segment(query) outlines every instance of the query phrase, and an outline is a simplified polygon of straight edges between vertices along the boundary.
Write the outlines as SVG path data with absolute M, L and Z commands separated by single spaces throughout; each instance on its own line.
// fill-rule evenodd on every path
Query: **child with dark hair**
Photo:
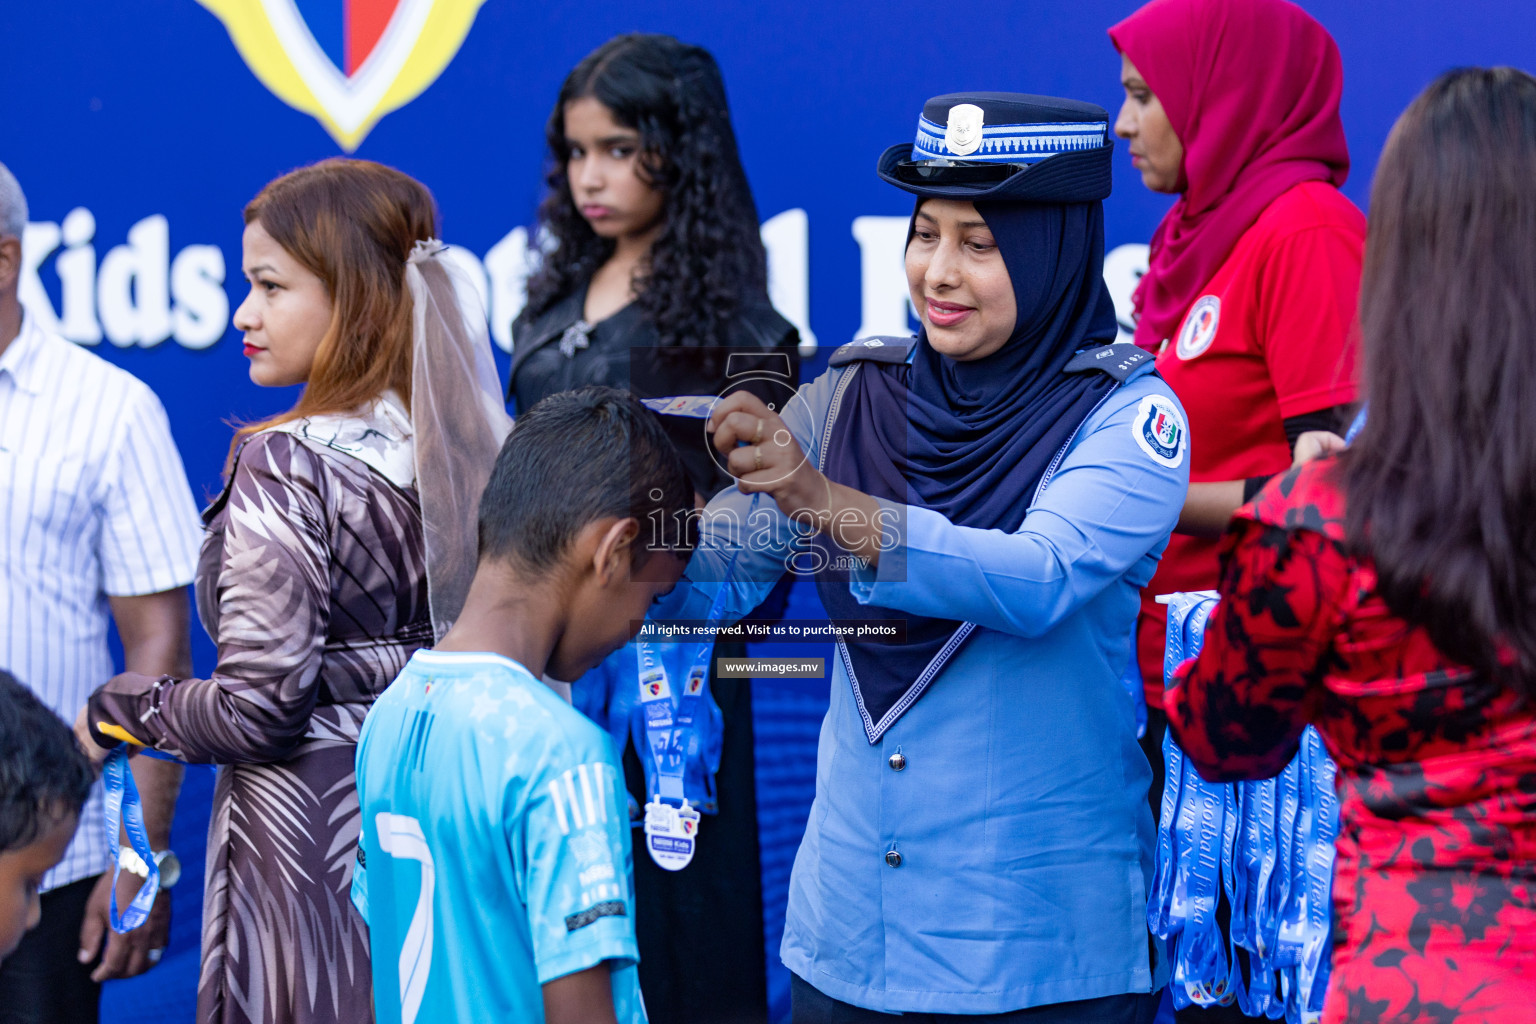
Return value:
M 61 860 L 75 832 L 79 815 L 95 779 L 90 763 L 77 746 L 70 728 L 27 688 L 0 669 L 0 961 L 13 952 L 24 934 L 40 922 L 39 886 L 44 874 Z
M 539 680 L 543 675 L 574 680 L 631 639 L 654 600 L 674 587 L 693 544 L 693 492 L 680 459 L 656 417 L 625 391 L 594 386 L 551 396 L 520 419 L 502 449 L 479 505 L 479 563 L 461 614 L 435 650 L 419 651 L 371 710 L 361 731 L 356 775 L 363 820 L 352 899 L 370 924 L 376 1013 L 381 1024 L 433 1020 L 500 1020 L 637 1024 L 645 1020 L 637 980 L 629 825 L 622 774 L 609 736 Z

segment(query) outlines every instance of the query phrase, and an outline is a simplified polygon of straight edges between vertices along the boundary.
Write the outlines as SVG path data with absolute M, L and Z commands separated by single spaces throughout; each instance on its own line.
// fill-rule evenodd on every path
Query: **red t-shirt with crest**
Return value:
M 1355 401 L 1357 393 L 1357 303 L 1366 224 L 1363 214 L 1333 186 L 1321 181 L 1296 185 L 1271 204 L 1246 233 L 1186 315 L 1176 336 L 1164 343 L 1155 365 L 1183 403 L 1188 418 L 1192 483 L 1238 480 L 1281 473 L 1292 464 L 1283 419 Z M 1149 704 L 1161 707 L 1166 611 L 1154 598 L 1161 593 L 1214 589 L 1217 580 L 1219 539 L 1174 534 L 1143 597 L 1137 629 L 1137 647 Z

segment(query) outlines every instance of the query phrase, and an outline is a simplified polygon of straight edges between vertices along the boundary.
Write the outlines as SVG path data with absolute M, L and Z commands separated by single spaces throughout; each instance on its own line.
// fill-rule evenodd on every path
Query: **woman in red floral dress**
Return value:
M 1360 305 L 1369 421 L 1348 452 L 1294 469 L 1239 512 L 1225 544 L 1220 603 L 1207 628 L 1203 654 L 1180 667 L 1167 703 L 1171 728 L 1202 774 L 1213 780 L 1261 779 L 1278 773 L 1294 753 L 1305 725 L 1316 724 L 1338 764 L 1341 816 L 1334 886 L 1336 946 L 1324 1022 L 1523 1024 L 1536 1020 L 1536 173 L 1536 78 L 1511 68 L 1455 70 L 1436 81 L 1405 111 L 1388 142 L 1374 183 Z

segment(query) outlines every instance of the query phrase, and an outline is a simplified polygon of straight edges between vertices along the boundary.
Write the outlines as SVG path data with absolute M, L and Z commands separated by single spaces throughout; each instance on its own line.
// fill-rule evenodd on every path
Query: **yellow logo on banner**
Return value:
M 197 0 L 223 22 L 244 61 L 267 88 L 290 106 L 316 117 L 343 149 L 352 153 L 382 116 L 409 103 L 434 82 L 460 49 L 484 0 Z

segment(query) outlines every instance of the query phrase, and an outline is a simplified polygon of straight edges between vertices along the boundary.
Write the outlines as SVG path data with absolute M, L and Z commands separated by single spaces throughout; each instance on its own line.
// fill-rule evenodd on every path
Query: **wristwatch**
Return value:
M 182 868 L 179 859 L 173 851 L 167 849 L 153 854 L 154 861 L 159 869 L 160 877 L 159 885 L 161 889 L 171 889 L 179 880 Z M 119 867 L 143 878 L 148 878 L 148 867 L 140 856 L 129 846 L 121 846 L 118 861 Z

